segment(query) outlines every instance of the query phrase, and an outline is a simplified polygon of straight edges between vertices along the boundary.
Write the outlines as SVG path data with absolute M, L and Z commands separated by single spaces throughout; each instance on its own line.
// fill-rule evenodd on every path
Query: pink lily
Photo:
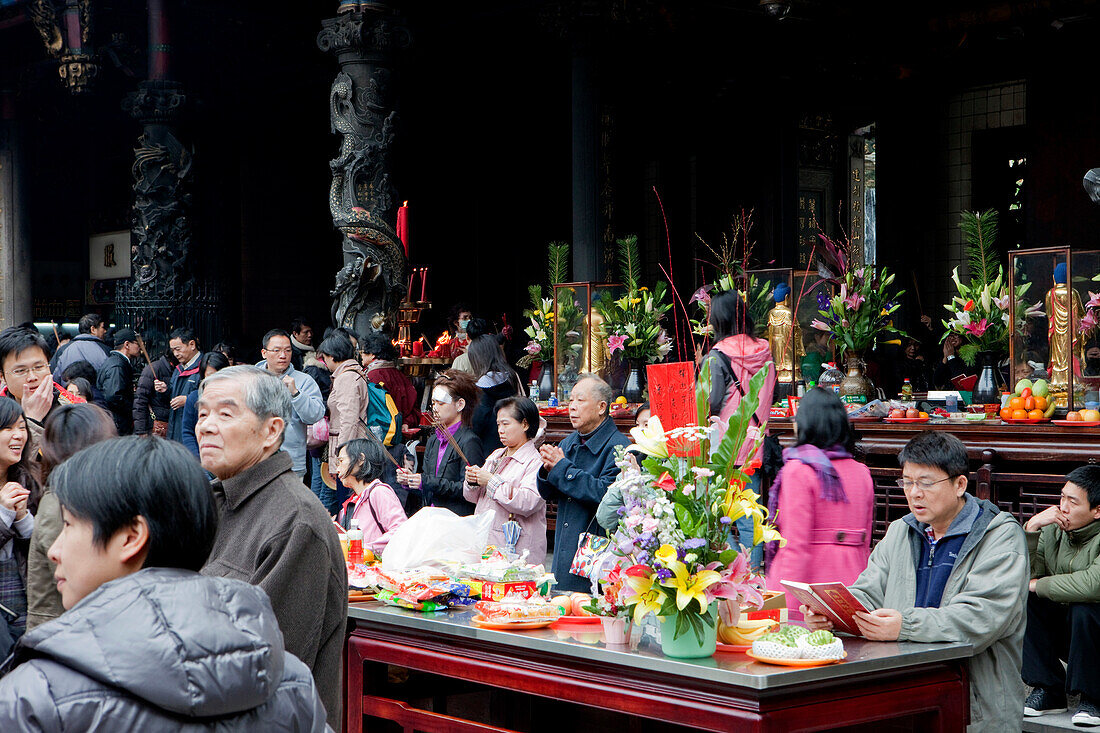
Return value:
M 1088 308 L 1096 307 L 1100 307 L 1100 294 L 1089 291 L 1090 300 L 1084 306 Z
M 709 284 L 700 288 L 694 293 L 689 301 L 689 304 L 699 301 L 709 306 L 711 299 L 709 291 L 713 285 L 709 285 Z
M 998 298 L 993 298 L 993 301 L 997 308 L 1003 311 L 1009 309 L 1010 297 L 1008 294 L 1006 294 Z
M 625 350 L 625 343 L 628 338 L 624 335 L 611 335 L 608 339 L 609 354 L 613 354 L 618 350 Z
M 845 305 L 852 311 L 858 311 L 860 306 L 865 300 L 863 296 L 853 291 L 844 301 Z
M 823 331 L 828 332 L 832 330 L 832 327 L 818 319 L 814 319 L 811 323 L 811 327 Z
M 986 318 L 983 318 L 979 321 L 966 326 L 965 330 L 975 337 L 981 337 L 987 329 L 989 325 Z
M 1084 317 L 1082 317 L 1079 323 L 1079 331 L 1082 333 L 1087 333 L 1096 327 L 1097 321 L 1094 311 L 1089 310 Z

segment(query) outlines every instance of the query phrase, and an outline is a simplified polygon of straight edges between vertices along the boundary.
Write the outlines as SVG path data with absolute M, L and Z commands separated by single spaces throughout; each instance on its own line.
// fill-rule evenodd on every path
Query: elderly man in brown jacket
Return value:
M 327 713 L 329 725 L 339 731 L 341 715 L 341 656 L 347 616 L 347 570 L 333 522 L 317 499 L 293 472 L 290 456 L 279 450 L 291 408 L 289 393 L 277 377 L 253 366 L 234 366 L 207 377 L 200 388 L 196 429 L 202 465 L 216 477 L 214 490 L 220 518 L 215 544 L 202 574 L 245 580 L 266 590 L 284 636 L 286 648 L 309 666 Z

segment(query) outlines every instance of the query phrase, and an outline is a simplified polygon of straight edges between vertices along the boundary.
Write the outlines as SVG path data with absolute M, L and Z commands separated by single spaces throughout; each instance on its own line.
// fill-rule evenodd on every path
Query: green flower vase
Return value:
M 658 617 L 659 624 L 661 629 L 661 640 L 662 652 L 669 657 L 686 659 L 710 657 L 716 652 L 717 638 L 717 623 L 716 604 L 712 603 L 707 615 L 710 620 L 710 625 L 703 623 L 703 633 L 701 642 L 690 627 L 681 634 L 679 638 L 674 638 L 676 626 L 676 616 Z

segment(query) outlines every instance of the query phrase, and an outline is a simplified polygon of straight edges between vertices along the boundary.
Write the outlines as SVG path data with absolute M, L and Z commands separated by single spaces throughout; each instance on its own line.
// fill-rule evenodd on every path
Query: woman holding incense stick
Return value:
M 465 468 L 469 465 L 479 466 L 484 462 L 485 454 L 480 440 L 469 425 L 479 398 L 478 388 L 472 376 L 464 372 L 451 369 L 444 372 L 434 383 L 431 401 L 434 431 L 426 444 L 421 473 L 417 474 L 402 468 L 397 471 L 397 481 L 411 490 L 422 491 L 424 505 L 446 508 L 461 516 L 473 515 L 474 505 L 464 498 Z

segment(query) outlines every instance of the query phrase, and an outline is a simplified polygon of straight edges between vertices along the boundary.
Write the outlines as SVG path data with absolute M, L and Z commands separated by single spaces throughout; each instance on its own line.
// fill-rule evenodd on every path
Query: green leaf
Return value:
M 745 394 L 734 413 L 730 417 L 726 432 L 711 461 L 716 468 L 711 468 L 726 476 L 730 475 L 745 438 L 745 433 L 753 415 L 759 407 L 760 392 L 771 370 L 771 363 L 769 362 L 751 378 L 745 388 Z
M 993 267 L 998 266 L 999 254 L 995 244 L 998 236 L 999 217 L 997 210 L 991 209 L 984 212 L 962 212 L 959 226 L 965 238 L 968 257 L 968 262 L 972 283 L 977 282 L 979 288 L 993 281 Z
M 623 281 L 631 292 L 635 291 L 641 278 L 641 269 L 638 245 L 638 239 L 636 235 L 630 235 L 624 238 L 617 240 L 619 261 Z
M 568 281 L 568 277 L 570 253 L 570 244 L 566 242 L 551 242 L 548 246 L 548 273 L 549 281 L 551 285 L 562 283 Z

